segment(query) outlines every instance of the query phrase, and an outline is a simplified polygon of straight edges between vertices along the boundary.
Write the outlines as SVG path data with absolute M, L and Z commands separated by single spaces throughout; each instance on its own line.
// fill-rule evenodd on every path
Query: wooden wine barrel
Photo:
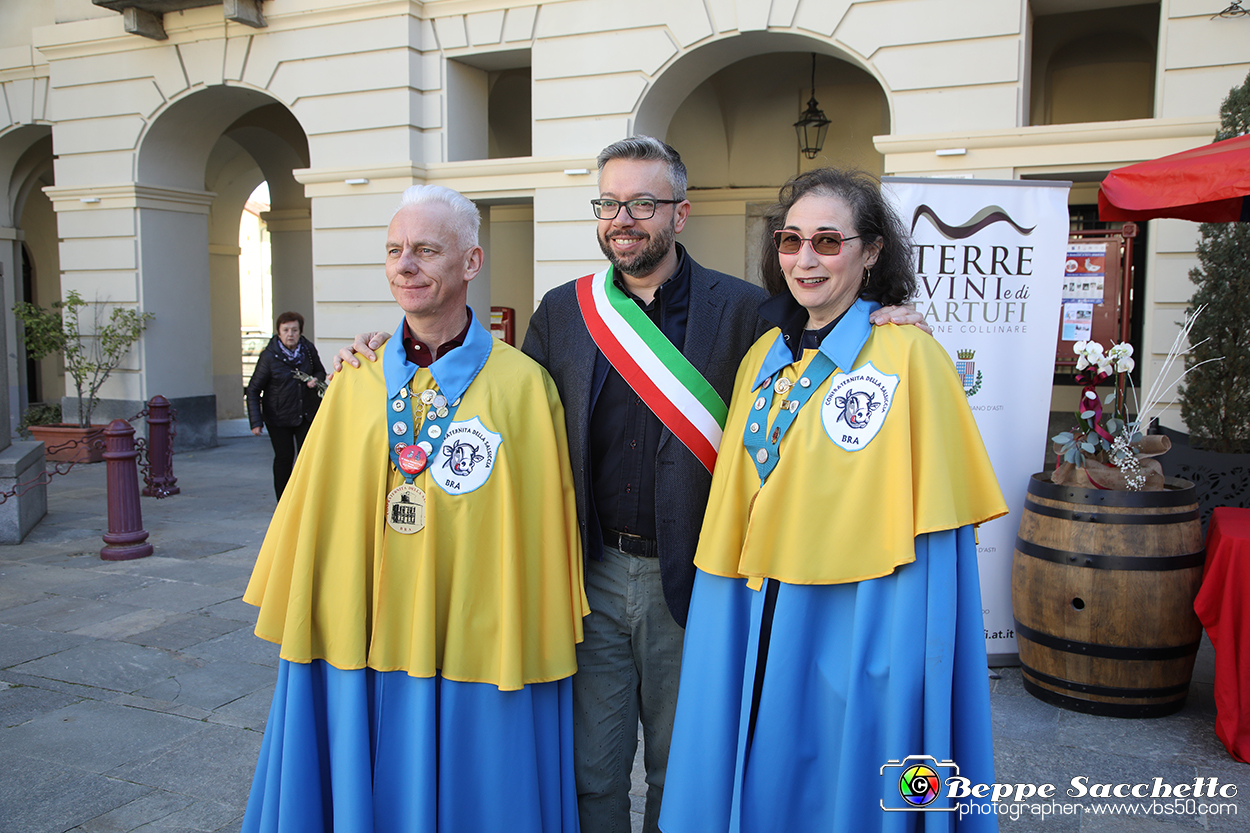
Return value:
M 1042 700 L 1067 709 L 1117 717 L 1159 717 L 1179 710 L 1185 702 L 1202 631 L 1192 606 L 1201 582 L 1205 557 L 1195 491 L 1191 482 L 1169 477 L 1164 491 L 1140 492 L 1075 488 L 1051 484 L 1048 472 L 1031 476 L 1013 558 L 1012 605 L 1025 690 Z

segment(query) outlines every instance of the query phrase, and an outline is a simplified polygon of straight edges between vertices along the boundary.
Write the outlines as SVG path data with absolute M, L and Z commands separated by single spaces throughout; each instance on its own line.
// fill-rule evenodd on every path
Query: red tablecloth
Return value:
M 1250 762 L 1250 608 L 1250 509 L 1222 507 L 1215 509 L 1209 523 L 1203 583 L 1195 601 L 1195 610 L 1215 649 L 1214 693 L 1217 709 L 1215 732 L 1231 755 L 1240 762 Z

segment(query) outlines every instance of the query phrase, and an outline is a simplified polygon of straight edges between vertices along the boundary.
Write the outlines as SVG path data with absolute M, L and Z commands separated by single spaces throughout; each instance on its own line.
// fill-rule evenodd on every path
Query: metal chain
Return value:
M 0 505 L 6 503 L 9 498 L 21 496 L 39 486 L 50 485 L 52 476 L 68 474 L 79 461 L 52 462 L 52 469 L 44 471 L 33 480 L 17 484 L 9 491 L 0 493 Z M 139 454 L 137 461 L 143 474 L 145 483 L 157 499 L 170 496 L 164 487 L 157 487 L 153 484 L 148 456 L 148 444 L 144 438 L 136 437 L 134 444 Z M 58 445 L 45 447 L 45 465 L 46 456 L 84 445 L 92 449 L 106 449 L 105 440 L 102 429 L 98 434 L 78 440 L 69 440 Z M 171 405 L 169 409 L 170 415 L 170 433 L 166 453 L 166 471 L 172 471 L 172 457 L 174 441 L 176 434 L 176 409 Z M 146 407 L 125 422 L 132 424 L 141 417 L 146 421 L 150 409 Z

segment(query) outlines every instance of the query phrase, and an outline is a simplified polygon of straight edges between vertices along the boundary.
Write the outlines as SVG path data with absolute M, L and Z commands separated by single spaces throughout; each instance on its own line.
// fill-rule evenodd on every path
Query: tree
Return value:
M 1250 452 L 1250 332 L 1246 332 L 1250 316 L 1250 223 L 1201 223 L 1197 253 L 1200 266 L 1188 274 L 1196 289 L 1186 313 L 1192 315 L 1198 307 L 1205 307 L 1192 328 L 1189 341 L 1195 345 L 1185 360 L 1190 369 L 1179 395 L 1181 415 L 1196 443 L 1212 450 L 1226 452 Z M 1250 74 L 1242 85 L 1232 89 L 1220 108 L 1221 124 L 1215 142 L 1250 133 Z M 1199 363 L 1212 358 L 1220 359 L 1198 367 Z
M 24 326 L 24 341 L 29 358 L 39 360 L 54 352 L 62 352 L 66 371 L 74 381 L 78 399 L 78 425 L 83 428 L 89 427 L 92 414 L 99 401 L 98 392 L 113 370 L 119 366 L 131 347 L 140 337 L 153 314 L 116 306 L 106 322 L 103 317 L 103 306 L 96 304 L 95 309 L 94 334 L 86 335 L 80 331 L 79 309 L 89 304 L 75 291 L 70 289 L 65 300 L 54 302 L 49 311 L 27 302 L 19 303 L 12 310 Z

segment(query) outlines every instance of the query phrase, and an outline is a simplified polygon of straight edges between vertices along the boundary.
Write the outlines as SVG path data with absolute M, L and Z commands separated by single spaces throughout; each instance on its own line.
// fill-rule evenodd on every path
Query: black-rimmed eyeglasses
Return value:
M 835 231 L 817 233 L 810 238 L 803 238 L 797 233 L 783 229 L 774 231 L 773 236 L 774 244 L 777 251 L 782 254 L 792 255 L 800 252 L 803 242 L 809 242 L 814 252 L 820 255 L 831 256 L 839 254 L 844 242 L 861 238 L 857 236 L 845 237 L 840 233 Z
M 622 206 L 624 206 L 629 216 L 635 220 L 645 220 L 653 217 L 659 204 L 679 204 L 682 200 L 672 200 L 645 198 L 639 198 L 626 201 L 620 201 L 608 199 L 596 199 L 591 201 L 596 218 L 603 220 L 611 220 L 617 217 Z

